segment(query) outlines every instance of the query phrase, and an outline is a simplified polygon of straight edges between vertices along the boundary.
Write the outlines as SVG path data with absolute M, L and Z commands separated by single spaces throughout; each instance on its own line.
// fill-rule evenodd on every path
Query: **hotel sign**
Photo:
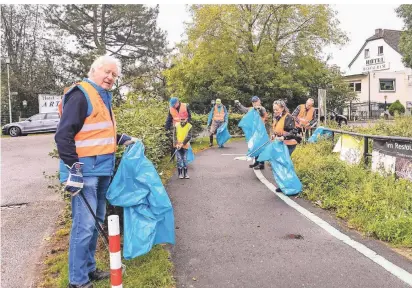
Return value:
M 363 68 L 363 72 L 376 71 L 381 70 L 385 70 L 390 68 L 390 63 L 386 63 L 384 57 L 380 57 L 372 59 L 368 59 L 365 61 L 365 65 Z

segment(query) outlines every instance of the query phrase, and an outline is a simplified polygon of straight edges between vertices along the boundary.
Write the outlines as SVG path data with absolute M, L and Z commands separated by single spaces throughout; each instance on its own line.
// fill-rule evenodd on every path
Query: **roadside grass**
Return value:
M 123 276 L 123 282 L 126 287 L 163 288 L 170 288 L 175 287 L 175 280 L 173 276 L 173 264 L 170 259 L 170 254 L 164 245 L 156 245 L 149 253 L 131 260 L 122 259 L 122 263 L 126 265 L 126 272 Z M 68 283 L 68 247 L 71 223 L 70 195 L 64 194 L 66 202 L 65 208 L 60 216 L 57 224 L 58 228 L 51 238 L 47 248 L 47 252 L 42 273 L 42 281 L 36 287 L 46 288 L 63 287 L 67 287 Z M 164 185 L 171 178 L 175 170 L 175 163 L 169 160 L 170 158 L 166 157 L 159 162 L 157 170 Z M 108 270 L 109 264 L 109 254 L 103 242 L 99 237 L 96 255 L 97 266 L 102 269 Z M 209 148 L 209 137 L 195 139 L 192 143 L 192 148 L 195 154 Z M 109 281 L 101 281 L 93 283 L 95 288 L 111 287 Z M 243 140 L 245 138 L 232 138 L 228 142 Z M 60 186 L 55 188 L 59 191 L 62 191 Z
M 393 176 L 384 177 L 365 168 L 363 164 L 351 166 L 340 160 L 338 155 L 332 152 L 332 146 L 330 141 L 321 141 L 315 144 L 308 144 L 298 147 L 292 157 L 296 171 L 304 187 L 302 196 L 313 202 L 321 208 L 334 211 L 337 217 L 346 220 L 349 227 L 358 230 L 364 234 L 390 243 L 393 247 L 412 248 L 412 182 L 402 179 L 397 179 Z

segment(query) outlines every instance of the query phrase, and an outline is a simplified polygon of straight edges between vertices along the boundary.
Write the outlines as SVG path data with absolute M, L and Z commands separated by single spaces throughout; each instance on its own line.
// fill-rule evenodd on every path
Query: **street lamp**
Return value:
M 384 96 L 385 102 L 385 112 L 387 109 L 387 95 Z
M 10 59 L 8 56 L 5 60 L 6 62 L 7 67 L 8 83 L 8 87 L 9 103 L 9 120 L 10 122 L 8 123 L 12 123 L 12 115 L 11 100 L 10 83 L 9 71 Z

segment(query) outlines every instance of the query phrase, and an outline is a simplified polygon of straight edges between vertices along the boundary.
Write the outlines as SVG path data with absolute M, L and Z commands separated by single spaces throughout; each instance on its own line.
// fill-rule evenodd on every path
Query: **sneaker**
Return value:
M 91 282 L 87 282 L 86 284 L 78 285 L 70 284 L 69 283 L 68 288 L 93 288 L 93 284 Z
M 259 162 L 255 161 L 254 163 L 249 165 L 249 168 L 253 168 L 259 165 Z
M 213 143 L 209 143 L 209 147 L 212 147 L 213 145 Z
M 91 281 L 97 281 L 105 279 L 109 279 L 110 277 L 110 272 L 103 271 L 99 269 L 94 270 L 96 271 L 91 272 L 88 274 Z
M 279 188 L 275 188 L 277 189 L 274 191 L 278 192 L 282 192 L 283 191 Z
M 254 167 L 254 170 L 264 170 L 265 167 L 264 164 L 260 163 L 259 164 L 257 167 Z

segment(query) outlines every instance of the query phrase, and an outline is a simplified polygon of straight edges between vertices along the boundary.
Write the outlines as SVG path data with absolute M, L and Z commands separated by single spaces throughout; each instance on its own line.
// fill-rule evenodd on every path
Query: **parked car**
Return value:
M 60 120 L 59 114 L 56 111 L 51 113 L 40 113 L 32 116 L 23 121 L 11 123 L 3 126 L 2 129 L 2 133 L 6 135 L 10 135 L 12 137 L 17 137 L 23 135 L 23 136 L 31 133 L 50 132 L 56 132 L 58 124 L 59 124 Z
M 327 116 L 329 120 L 334 120 L 340 125 L 338 126 L 347 125 L 348 121 L 347 117 L 343 115 L 339 114 L 336 113 L 336 112 L 329 110 L 327 110 Z M 320 118 L 321 122 L 324 122 L 324 116 L 321 116 Z M 318 113 L 318 108 L 314 108 L 316 109 L 316 113 Z

